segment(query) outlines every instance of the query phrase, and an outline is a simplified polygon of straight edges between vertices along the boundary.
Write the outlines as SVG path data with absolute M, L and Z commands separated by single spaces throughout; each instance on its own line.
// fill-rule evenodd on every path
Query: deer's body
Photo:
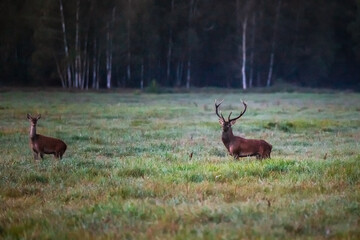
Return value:
M 228 151 L 230 155 L 234 156 L 236 158 L 242 157 L 255 156 L 259 159 L 270 158 L 270 154 L 272 149 L 272 145 L 263 140 L 255 139 L 246 139 L 238 136 L 234 136 L 231 126 L 235 124 L 236 120 L 240 118 L 245 112 L 248 106 L 243 102 L 245 108 L 243 112 L 236 118 L 230 119 L 231 113 L 229 114 L 228 121 L 224 119 L 223 115 L 218 113 L 218 109 L 221 103 L 217 104 L 215 101 L 216 113 L 219 117 L 219 121 L 222 127 L 222 141 Z
M 62 140 L 54 138 L 41 135 L 36 133 L 36 128 L 37 120 L 41 117 L 40 115 L 36 118 L 31 117 L 28 113 L 28 116 L 27 116 L 31 123 L 29 138 L 29 141 L 30 147 L 34 154 L 34 159 L 38 159 L 39 154 L 42 159 L 43 159 L 43 155 L 46 154 L 52 154 L 57 158 L 61 159 L 63 155 L 66 150 L 67 146 Z
M 270 158 L 270 154 L 272 149 L 272 145 L 263 140 L 253 139 L 246 139 L 238 136 L 234 136 L 231 129 L 230 128 L 229 132 L 223 132 L 222 137 L 222 141 L 228 151 L 230 155 L 234 156 L 236 158 L 242 157 L 255 156 L 259 159 L 268 158 Z

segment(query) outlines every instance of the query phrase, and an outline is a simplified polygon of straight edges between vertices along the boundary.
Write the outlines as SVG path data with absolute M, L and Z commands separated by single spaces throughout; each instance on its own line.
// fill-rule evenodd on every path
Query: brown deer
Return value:
M 40 155 L 41 159 L 43 159 L 43 155 L 46 154 L 54 154 L 55 158 L 61 159 L 63 155 L 66 150 L 67 146 L 62 140 L 45 136 L 36 133 L 36 128 L 37 122 L 41 117 L 40 113 L 37 117 L 33 117 L 29 114 L 27 114 L 27 118 L 30 122 L 31 124 L 29 138 L 30 136 L 30 147 L 32 150 L 34 154 L 34 160 L 38 159 L 38 155 Z
M 241 116 L 243 116 L 247 109 L 247 105 L 243 100 L 244 109 L 239 116 L 231 119 L 230 117 L 232 113 L 231 111 L 226 122 L 221 112 L 218 112 L 219 107 L 223 101 L 221 101 L 218 105 L 215 99 L 215 112 L 219 118 L 219 122 L 222 127 L 222 141 L 225 146 L 230 154 L 236 158 L 243 157 L 251 156 L 255 156 L 259 159 L 270 158 L 270 154 L 272 149 L 272 145 L 263 140 L 251 139 L 246 139 L 238 136 L 234 136 L 231 128 Z

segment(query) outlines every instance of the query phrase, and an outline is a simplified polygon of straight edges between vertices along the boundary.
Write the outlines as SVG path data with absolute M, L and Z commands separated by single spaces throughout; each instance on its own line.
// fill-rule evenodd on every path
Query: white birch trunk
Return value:
M 100 47 L 100 42 L 99 44 L 97 56 L 96 72 L 97 79 L 96 83 L 96 87 L 97 91 L 99 89 L 100 81 L 99 71 L 100 69 L 100 60 L 101 56 Z
M 107 41 L 106 56 L 106 86 L 109 90 L 111 87 L 111 72 L 110 55 L 110 25 L 108 22 L 107 26 L 106 41 Z
M 170 25 L 169 34 L 168 49 L 167 60 L 167 64 L 166 79 L 167 83 L 169 83 L 171 74 L 171 66 L 172 48 L 172 35 L 173 31 L 172 29 L 172 25 Z M 171 0 L 171 13 L 173 12 L 174 8 L 174 0 Z
M 69 61 L 69 53 L 67 40 L 66 33 L 66 27 L 65 22 L 63 9 L 63 5 L 62 0 L 59 0 L 60 8 L 61 22 L 63 34 L 64 46 L 64 50 L 67 64 L 66 65 L 67 83 L 68 87 L 71 87 L 72 85 L 72 80 L 71 69 Z
M 269 87 L 270 87 L 272 83 L 271 79 L 272 80 L 273 69 L 275 52 L 276 37 L 278 24 L 280 13 L 281 4 L 281 0 L 278 0 L 278 2 L 276 10 L 275 22 L 274 24 L 272 41 L 270 59 L 269 68 L 267 80 L 266 86 Z
M 242 76 L 242 85 L 244 90 L 248 89 L 247 88 L 246 73 L 246 38 L 247 20 L 247 16 L 246 16 L 243 22 L 243 26 L 242 41 L 242 70 L 241 68 Z
M 190 88 L 191 76 L 191 56 L 189 56 L 187 63 L 187 71 L 186 84 L 186 88 L 188 89 Z
M 62 72 L 58 61 L 55 55 L 54 58 L 56 63 L 57 71 L 61 81 L 62 87 L 62 88 L 66 88 L 66 82 L 64 76 Z
M 87 62 L 86 67 L 86 79 L 85 77 L 86 81 L 86 83 L 85 87 L 87 91 L 89 87 L 90 71 L 90 61 L 89 57 L 87 57 L 87 61 L 85 62 Z
M 250 69 L 249 84 L 249 88 L 251 88 L 253 87 L 254 69 L 254 59 L 255 43 L 256 25 L 256 15 L 254 12 L 252 20 L 252 28 L 251 45 L 250 63 Z
M 107 88 L 109 89 L 111 88 L 112 72 L 112 57 L 113 53 L 112 49 L 113 33 L 112 33 L 114 25 L 115 20 L 115 16 L 116 8 L 114 7 L 112 11 L 112 16 L 111 23 L 112 24 L 108 23 L 107 40 L 107 54 L 106 59 L 107 59 L 106 63 L 107 81 Z
M 191 69 L 192 47 L 190 42 L 188 40 L 188 52 L 187 67 L 186 86 L 187 89 L 189 89 L 191 84 Z M 196 7 L 197 1 L 195 0 L 190 0 L 189 8 L 188 25 L 188 39 L 190 39 L 190 31 L 192 26 L 192 22 L 193 16 L 194 16 L 196 11 Z
M 94 46 L 93 53 L 92 70 L 92 88 L 95 89 L 96 87 L 97 73 L 96 68 L 97 70 L 96 62 L 97 64 L 96 54 L 97 56 L 97 42 L 95 36 L 94 38 Z
M 76 25 L 75 44 L 75 50 L 76 54 L 75 61 L 75 88 L 81 87 L 80 86 L 80 81 L 81 63 L 80 50 L 79 31 L 79 18 L 80 4 L 80 0 L 77 0 L 76 5 Z
M 127 21 L 127 32 L 128 30 L 127 37 L 127 72 L 127 78 L 130 83 L 131 81 L 131 44 L 130 40 L 131 28 L 131 0 L 128 0 L 129 9 L 128 12 L 129 15 Z

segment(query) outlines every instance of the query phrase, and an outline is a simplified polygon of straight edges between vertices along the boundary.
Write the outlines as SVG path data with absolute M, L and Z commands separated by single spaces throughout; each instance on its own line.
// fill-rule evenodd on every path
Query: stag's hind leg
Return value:
M 270 152 L 266 151 L 262 154 L 262 159 L 266 159 L 270 158 Z

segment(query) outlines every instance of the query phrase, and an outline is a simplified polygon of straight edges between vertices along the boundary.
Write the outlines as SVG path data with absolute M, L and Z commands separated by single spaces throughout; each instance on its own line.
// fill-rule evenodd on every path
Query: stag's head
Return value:
M 36 126 L 38 119 L 42 118 L 41 117 L 41 113 L 40 115 L 39 113 L 37 117 L 32 117 L 28 112 L 27 117 L 27 119 L 30 121 L 31 125 Z
M 231 128 L 231 126 L 235 124 L 238 119 L 245 113 L 247 108 L 247 104 L 243 101 L 242 102 L 245 108 L 244 109 L 240 114 L 240 115 L 234 118 L 231 118 L 231 116 L 232 112 L 231 111 L 228 117 L 228 120 L 225 120 L 220 110 L 220 115 L 219 112 L 219 108 L 223 100 L 219 103 L 217 105 L 217 100 L 215 100 L 215 110 L 216 114 L 219 118 L 219 122 L 222 127 L 223 132 L 228 132 Z

